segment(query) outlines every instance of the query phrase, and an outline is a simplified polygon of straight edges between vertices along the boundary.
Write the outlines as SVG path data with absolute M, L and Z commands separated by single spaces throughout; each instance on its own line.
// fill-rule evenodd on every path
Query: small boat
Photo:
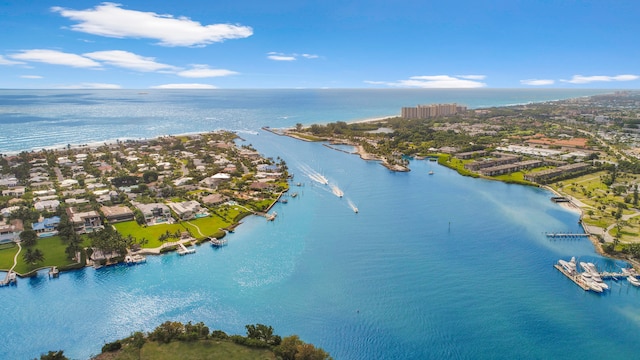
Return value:
M 213 247 L 221 247 L 227 245 L 227 241 L 223 239 L 218 239 L 214 237 L 212 239 L 211 237 L 209 241 Z
M 428 174 L 431 175 L 435 174 L 434 173 L 433 169 L 432 171 L 431 169 Z
M 125 258 L 125 263 L 128 265 L 133 265 L 143 263 L 147 262 L 146 261 L 146 257 L 143 256 L 138 254 L 134 254 L 136 255 L 127 255 Z

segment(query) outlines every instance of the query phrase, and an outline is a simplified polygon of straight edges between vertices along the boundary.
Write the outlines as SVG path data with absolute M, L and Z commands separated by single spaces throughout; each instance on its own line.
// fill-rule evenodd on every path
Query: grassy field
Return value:
M 619 204 L 628 207 L 628 209 L 623 209 L 622 214 L 628 216 L 636 214 L 636 211 L 632 209 L 632 204 L 625 203 L 624 195 L 615 195 L 614 191 L 602 182 L 603 177 L 607 175 L 605 171 L 585 175 L 575 178 L 551 184 L 552 187 L 567 195 L 574 197 L 586 205 L 584 209 L 583 221 L 587 224 L 597 226 L 605 229 L 617 222 L 613 214 L 618 208 Z M 621 221 L 620 242 L 636 242 L 640 241 L 640 219 L 636 217 Z M 629 177 L 621 176 L 619 180 L 624 182 L 635 181 L 634 175 Z M 608 232 L 614 237 L 617 233 L 615 227 Z
M 18 262 L 14 271 L 21 274 L 25 274 L 35 269 L 43 267 L 56 266 L 61 267 L 70 265 L 75 263 L 75 261 L 69 260 L 65 251 L 67 245 L 59 237 L 56 236 L 52 237 L 38 239 L 37 244 L 32 247 L 32 249 L 40 249 L 44 256 L 44 261 L 34 265 L 24 263 L 22 254 L 27 250 L 23 247 L 22 251 L 18 257 Z M 0 249 L 0 269 L 4 269 L 8 270 L 13 264 L 13 258 L 18 248 L 14 243 L 14 246 L 10 248 L 4 248 Z
M 146 342 L 140 352 L 140 357 L 138 357 L 138 350 L 127 348 L 119 352 L 102 354 L 95 360 L 136 360 L 140 359 L 167 360 L 205 360 L 209 359 L 213 360 L 217 359 L 234 360 L 275 360 L 276 358 L 272 351 L 263 349 L 256 349 L 243 346 L 234 343 L 230 341 L 212 340 L 202 340 L 191 342 L 172 342 L 168 344 L 159 344 L 155 342 Z
M 231 225 L 231 223 L 216 215 L 173 224 L 162 224 L 143 227 L 134 221 L 123 222 L 114 224 L 115 228 L 125 237 L 130 235 L 139 240 L 145 237 L 149 242 L 142 247 L 149 248 L 160 247 L 163 243 L 159 241 L 159 237 L 168 231 L 172 234 L 177 231 L 182 233 L 188 229 L 194 237 L 198 238 L 221 235 L 221 229 Z M 229 212 L 227 216 L 236 216 L 239 212 L 235 210 Z M 173 238 L 168 241 L 175 241 Z

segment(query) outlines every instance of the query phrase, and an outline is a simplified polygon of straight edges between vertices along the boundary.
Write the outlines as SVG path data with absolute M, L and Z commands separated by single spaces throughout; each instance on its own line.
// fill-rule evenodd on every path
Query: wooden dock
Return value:
M 589 236 L 589 234 L 585 233 L 545 233 L 545 234 L 548 238 L 552 238 L 556 239 L 558 238 L 571 239 L 575 239 Z
M 554 264 L 554 267 L 562 273 L 568 278 L 573 281 L 573 282 L 584 290 L 587 291 L 590 289 L 588 285 L 582 280 L 579 274 L 580 273 L 572 274 L 565 270 L 562 266 L 558 264 Z
M 184 244 L 180 243 L 178 243 L 179 247 L 178 254 L 182 256 L 183 255 L 191 254 L 196 252 L 196 250 L 194 249 L 188 249 Z

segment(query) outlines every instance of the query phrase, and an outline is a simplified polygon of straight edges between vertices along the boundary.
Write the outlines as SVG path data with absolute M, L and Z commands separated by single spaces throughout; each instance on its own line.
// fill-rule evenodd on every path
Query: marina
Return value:
M 625 277 L 629 283 L 636 287 L 640 287 L 640 281 L 637 272 L 632 268 L 622 268 L 620 272 L 599 272 L 594 264 L 589 262 L 581 262 L 577 263 L 575 257 L 572 257 L 570 261 L 560 259 L 553 267 L 559 271 L 581 288 L 586 291 L 592 291 L 598 293 L 602 293 L 610 288 L 603 280 L 617 280 Z M 578 263 L 583 270 L 579 273 L 577 267 Z

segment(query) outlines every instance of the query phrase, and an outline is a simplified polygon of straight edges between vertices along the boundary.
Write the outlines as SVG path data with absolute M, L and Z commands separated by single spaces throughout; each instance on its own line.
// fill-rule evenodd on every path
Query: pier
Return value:
M 565 269 L 561 266 L 555 263 L 554 267 L 562 273 L 568 278 L 573 281 L 573 282 L 584 290 L 587 291 L 590 289 L 588 285 L 582 280 L 580 274 L 578 273 L 571 274 Z
M 195 249 L 191 249 L 187 248 L 184 244 L 180 243 L 178 243 L 179 246 L 178 253 L 180 256 L 194 253 L 197 251 Z
M 553 265 L 555 268 L 581 288 L 586 291 L 595 291 L 587 282 L 582 275 L 583 273 L 562 265 L 562 259 L 558 263 Z M 594 270 L 591 272 L 592 276 L 598 276 L 602 279 L 612 280 L 625 279 L 632 285 L 636 286 L 634 279 L 638 279 L 638 275 L 634 270 L 622 269 L 622 272 L 598 272 Z M 606 287 L 598 292 L 602 292 L 609 288 Z M 572 259 L 571 263 L 575 264 L 574 260 Z M 587 270 L 585 273 L 589 273 Z
M 56 266 L 52 266 L 54 267 L 51 267 L 48 273 L 49 278 L 57 278 L 59 275 L 59 270 Z
M 585 233 L 545 233 L 545 234 L 548 238 L 559 239 L 557 238 L 564 239 L 576 239 L 578 238 L 589 237 L 589 234 Z

